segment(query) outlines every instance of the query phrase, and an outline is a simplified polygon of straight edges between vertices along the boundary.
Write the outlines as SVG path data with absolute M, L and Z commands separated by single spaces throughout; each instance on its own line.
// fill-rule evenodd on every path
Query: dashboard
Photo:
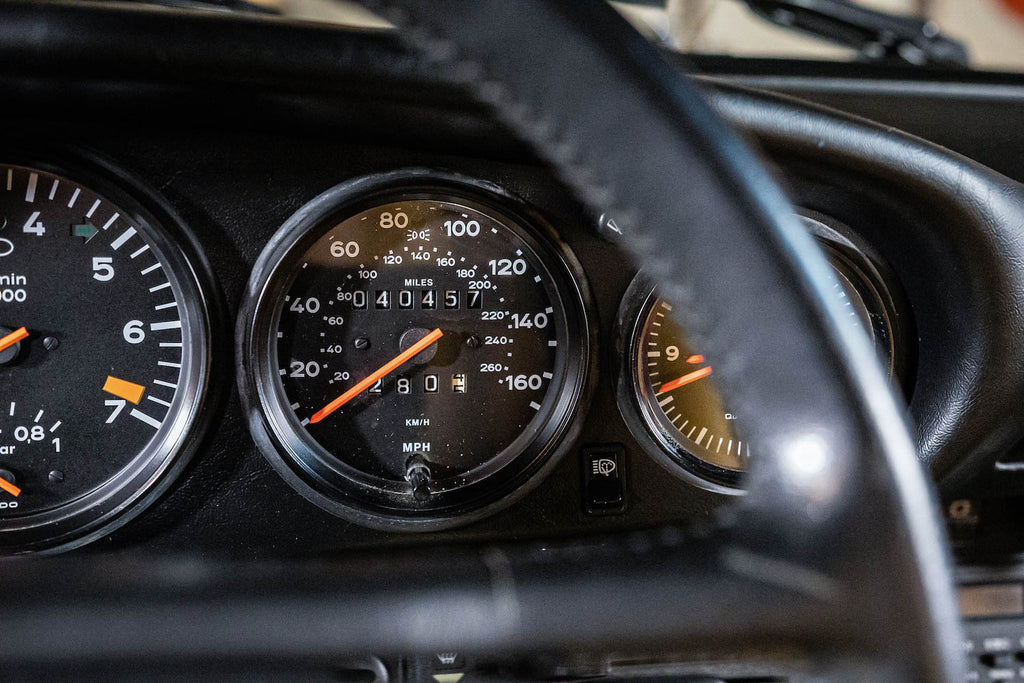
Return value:
M 711 526 L 743 492 L 749 452 L 742 417 L 716 391 L 716 361 L 675 321 L 654 277 L 632 266 L 613 215 L 587 212 L 553 172 L 467 95 L 411 60 L 391 34 L 120 8 L 2 4 L 0 19 L 17 30 L 0 32 L 0 100 L 19 103 L 0 115 L 9 136 L 0 147 L 0 521 L 0 553 L 178 554 L 247 559 L 323 558 L 373 548 L 445 547 L 485 540 L 568 539 L 672 525 Z M 906 398 L 921 459 L 937 483 L 956 553 L 973 583 L 1018 579 L 979 571 L 977 564 L 1012 563 L 1024 541 L 1014 521 L 1021 504 L 1024 368 L 1015 353 L 1024 331 L 1021 309 L 1024 215 L 1019 117 L 1024 81 L 1015 77 L 699 59 L 694 62 L 716 110 L 758 145 L 829 261 L 833 295 L 874 345 L 893 386 Z M 22 41 L 45 25 L 46 50 Z M 868 116 L 878 125 L 806 102 Z M 253 43 L 276 47 L 237 58 Z
M 249 239 L 263 247 L 256 261 L 237 259 L 208 267 L 205 246 L 162 196 L 108 163 L 106 177 L 83 157 L 77 169 L 53 171 L 50 164 L 4 166 L 4 252 L 11 269 L 0 292 L 9 321 L 1 332 L 5 384 L 11 391 L 0 433 L 7 436 L 0 476 L 5 495 L 4 537 L 11 552 L 72 546 L 112 532 L 172 486 L 192 456 L 201 458 L 210 403 L 225 387 L 211 379 L 214 367 L 234 367 L 240 398 L 221 409 L 249 430 L 250 455 L 266 457 L 275 508 L 287 494 L 273 473 L 338 524 L 394 532 L 431 531 L 465 526 L 507 508 L 534 488 L 573 450 L 565 468 L 578 487 L 562 489 L 546 513 L 587 525 L 591 517 L 623 516 L 640 504 L 669 519 L 679 514 L 677 494 L 663 508 L 645 502 L 649 477 L 678 488 L 725 496 L 740 493 L 749 453 L 739 419 L 713 388 L 713 365 L 687 337 L 651 279 L 625 268 L 614 281 L 588 255 L 623 258 L 609 242 L 587 232 L 584 215 L 558 217 L 584 228 L 566 240 L 547 223 L 551 214 L 490 180 L 437 169 L 411 168 L 356 175 L 348 164 L 327 164 L 322 173 L 343 180 L 284 216 L 255 203 L 235 212 Z M 824 216 L 804 219 L 830 256 L 834 291 L 852 324 L 870 334 L 894 380 L 907 379 L 909 311 L 896 305 L 894 275 L 854 243 L 857 234 Z M 228 326 L 210 311 L 224 275 L 242 276 L 252 269 L 237 306 L 227 305 Z M 216 167 L 204 174 L 216 194 L 232 200 L 211 178 L 238 175 Z M 605 429 L 588 428 L 581 443 L 581 424 L 596 409 Z M 648 457 L 664 469 L 645 468 L 636 461 Z M 224 357 L 234 333 L 235 362 Z M 254 230 L 253 215 L 264 217 L 264 231 Z M 532 516 L 510 511 L 518 525 Z M 301 181 L 297 170 L 277 168 Z
M 623 255 L 565 200 L 538 187 L 536 170 L 465 159 L 439 159 L 389 150 L 305 147 L 288 165 L 279 157 L 272 177 L 259 168 L 234 168 L 234 144 L 225 144 L 219 161 L 207 142 L 174 141 L 176 153 L 214 161 L 205 170 L 192 166 L 188 182 L 150 176 L 130 180 L 124 169 L 83 157 L 57 173 L 37 164 L 4 167 L 12 186 L 4 205 L 11 254 L 26 255 L 13 272 L 5 384 L 18 387 L 0 430 L 11 439 L 4 480 L 21 491 L 8 502 L 7 521 L 14 529 L 55 528 L 46 513 L 72 517 L 77 506 L 99 512 L 80 492 L 125 495 L 131 517 L 154 494 L 170 489 L 154 511 L 112 535 L 102 519 L 90 519 L 70 533 L 72 545 L 98 523 L 105 544 L 132 543 L 141 523 L 164 528 L 149 544 L 174 548 L 179 527 L 205 529 L 185 542 L 231 552 L 314 552 L 396 538 L 375 533 L 444 529 L 476 521 L 547 534 L 554 520 L 565 530 L 613 525 L 638 507 L 667 518 L 686 515 L 686 506 L 714 495 L 713 478 L 687 498 L 648 495 L 677 486 L 685 469 L 645 459 L 622 414 L 640 406 L 618 401 L 621 368 L 632 347 L 635 324 L 620 308 L 636 273 L 620 266 Z M 582 457 L 614 472 L 618 492 L 587 499 Z M 199 192 L 212 203 L 183 209 L 222 217 L 218 225 L 192 232 L 175 195 L 194 199 Z M 361 403 L 350 416 L 315 432 L 318 414 L 339 410 L 332 400 L 355 388 Z M 83 469 L 78 454 L 90 442 L 109 454 L 106 469 Z M 527 506 L 496 513 L 528 490 L 531 477 L 544 484 Z M 302 476 L 326 463 L 347 473 L 339 478 Z M 378 377 L 378 368 L 404 354 L 410 365 Z M 253 198 L 239 211 L 237 186 L 245 185 Z M 418 485 L 428 495 L 417 500 L 416 469 L 434 473 Z M 51 398 L 54 384 L 64 384 L 61 413 Z M 122 482 L 125 470 L 141 470 L 135 484 Z M 685 363 L 694 354 L 672 351 L 672 360 Z M 27 328 L 28 338 L 12 341 L 18 328 Z M 228 524 L 206 522 L 214 513 Z
M 0 169 L 6 225 L 4 291 L 4 385 L 19 387 L 3 412 L 6 550 L 12 552 L 71 548 L 197 550 L 244 556 L 316 554 L 372 545 L 437 543 L 457 539 L 557 535 L 707 520 L 741 490 L 745 459 L 741 418 L 723 404 L 714 387 L 713 363 L 666 314 L 654 281 L 631 267 L 616 243 L 614 216 L 588 215 L 546 170 L 455 91 L 429 97 L 362 91 L 374 75 L 402 53 L 386 34 L 353 34 L 309 27 L 238 21 L 235 36 L 264 32 L 283 45 L 302 44 L 309 61 L 274 75 L 283 85 L 222 91 L 192 75 L 166 84 L 145 70 L 182 65 L 127 66 L 123 82 L 98 84 L 79 76 L 71 87 L 82 104 L 70 119 L 48 63 L 90 47 L 69 39 L 4 78 L 7 92 L 43 114 L 7 122 L 23 133 Z M 934 274 L 978 266 L 946 249 L 941 226 L 927 192 L 884 184 L 882 154 L 854 169 L 838 153 L 814 159 L 747 122 L 767 150 L 833 268 L 834 294 L 875 342 L 880 359 L 911 406 L 927 456 L 944 477 L 957 469 L 943 462 L 974 417 L 946 380 L 964 360 L 948 316 L 970 316 L 978 308 Z M 344 92 L 294 88 L 298 73 L 321 74 L 317 57 L 341 43 L 352 57 Z M 98 27 L 115 17 L 135 22 L 139 42 L 169 19 L 147 14 L 65 8 Z M 174 17 L 195 35 L 222 28 L 222 19 Z M 56 9 L 4 8 L 28 23 Z M 91 440 L 104 457 L 81 459 Z M 415 100 L 417 117 L 395 115 Z

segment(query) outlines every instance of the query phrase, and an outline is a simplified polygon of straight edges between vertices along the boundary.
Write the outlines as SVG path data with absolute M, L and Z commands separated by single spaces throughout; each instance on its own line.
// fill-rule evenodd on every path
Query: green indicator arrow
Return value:
M 98 233 L 98 229 L 92 224 L 88 222 L 84 224 L 76 225 L 72 225 L 72 237 L 77 237 L 84 238 L 86 243 L 94 237 Z

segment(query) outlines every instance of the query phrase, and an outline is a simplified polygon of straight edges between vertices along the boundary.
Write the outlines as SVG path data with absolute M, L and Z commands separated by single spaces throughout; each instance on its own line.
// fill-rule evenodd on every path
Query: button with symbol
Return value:
M 460 654 L 451 650 L 450 652 L 440 652 L 435 654 L 433 658 L 433 667 L 438 670 L 446 669 L 463 669 L 465 666 L 465 658 Z
M 620 512 L 625 508 L 624 463 L 625 453 L 623 447 L 617 443 L 608 445 L 592 446 L 583 448 L 584 502 L 586 511 L 590 514 L 612 514 Z

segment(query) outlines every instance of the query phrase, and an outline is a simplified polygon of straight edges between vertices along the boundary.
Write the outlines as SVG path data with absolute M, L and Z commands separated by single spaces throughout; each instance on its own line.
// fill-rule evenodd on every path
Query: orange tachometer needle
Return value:
M 21 489 L 12 483 L 6 480 L 7 479 L 0 478 L 0 488 L 15 497 L 19 496 L 21 492 Z
M 664 393 L 706 377 L 712 375 L 712 367 L 706 367 L 687 374 L 679 378 L 663 384 L 657 391 L 658 394 Z
M 25 327 L 21 327 L 13 332 L 0 338 L 0 352 L 27 338 L 30 335 Z
M 313 415 L 310 419 L 311 424 L 317 423 L 324 419 L 381 379 L 423 351 L 443 336 L 443 332 L 439 329 L 435 329 L 427 335 L 365 378 Z

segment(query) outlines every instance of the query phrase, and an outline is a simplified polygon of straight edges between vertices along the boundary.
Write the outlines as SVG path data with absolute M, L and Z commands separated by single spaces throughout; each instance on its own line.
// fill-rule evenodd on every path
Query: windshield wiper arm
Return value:
M 863 59 L 874 61 L 900 61 L 915 65 L 967 66 L 969 61 L 967 50 L 962 43 L 941 33 L 935 23 L 912 17 L 894 15 L 866 8 L 845 0 L 740 0 L 755 13 L 776 25 L 806 32 L 823 39 L 855 49 Z

